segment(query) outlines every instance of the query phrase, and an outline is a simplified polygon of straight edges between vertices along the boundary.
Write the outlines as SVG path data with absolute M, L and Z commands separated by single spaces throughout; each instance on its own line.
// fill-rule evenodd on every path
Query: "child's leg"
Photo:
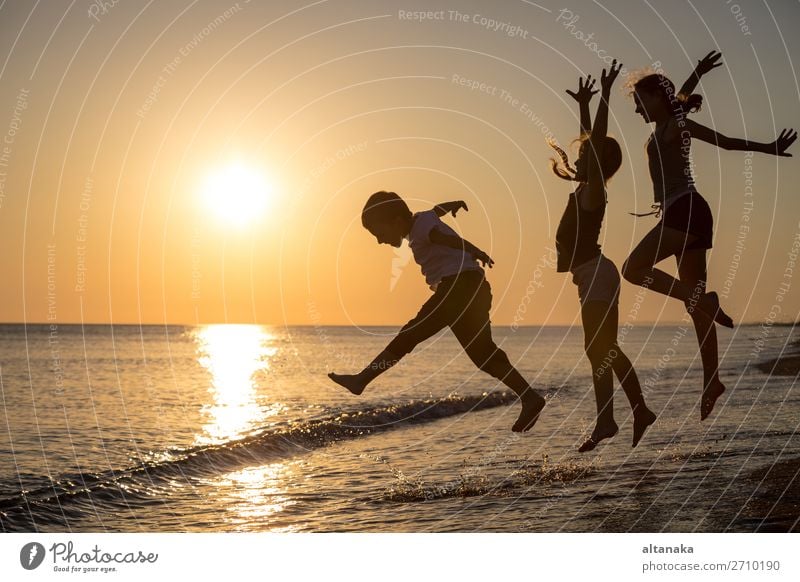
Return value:
M 670 256 L 683 254 L 687 246 L 696 241 L 700 237 L 671 228 L 658 226 L 648 233 L 637 246 L 623 265 L 622 273 L 626 280 L 685 302 L 692 301 L 698 309 L 713 317 L 714 321 L 728 327 L 734 327 L 730 317 L 721 310 L 716 294 L 708 293 L 696 298 L 694 291 L 694 286 L 672 276 L 665 272 L 655 268 L 656 264 Z
M 346 388 L 355 395 L 360 395 L 369 383 L 398 362 L 400 358 L 385 348 L 367 367 L 357 374 L 337 374 L 332 372 L 328 374 L 329 378 L 340 385 Z
M 712 411 L 717 399 L 724 391 L 725 387 L 719 379 L 718 366 L 718 346 L 716 330 L 714 323 L 705 313 L 693 308 L 691 304 L 687 302 L 687 309 L 692 319 L 700 349 L 704 372 L 704 385 L 701 403 L 701 420 L 705 419 Z M 696 289 L 696 295 L 705 293 L 706 277 L 706 249 L 697 249 L 684 252 L 678 259 L 679 276 L 686 284 Z
M 634 420 L 632 447 L 636 447 L 643 436 L 648 427 L 654 423 L 657 417 L 646 405 L 637 376 L 632 364 L 626 355 L 616 346 L 618 354 L 613 363 L 614 372 L 621 384 L 627 396 L 633 412 Z
M 469 291 L 474 294 L 455 322 L 450 325 L 452 330 L 470 358 L 477 367 L 502 382 L 516 393 L 522 401 L 523 409 L 512 428 L 515 432 L 527 431 L 534 425 L 545 404 L 545 399 L 534 390 L 510 362 L 504 351 L 497 347 L 492 338 L 489 312 L 491 305 L 491 294 L 488 283 L 484 282 L 478 289 Z
M 610 365 L 619 381 L 634 413 L 640 408 L 646 408 L 639 380 L 632 363 L 617 343 L 618 327 L 618 305 L 607 305 L 607 316 L 603 322 L 599 333 L 605 340 L 610 342 L 609 350 L 611 354 Z
M 590 438 L 578 450 L 583 452 L 593 449 L 600 441 L 614 436 L 619 430 L 614 418 L 613 405 L 613 362 L 616 355 L 616 319 L 611 319 L 617 313 L 608 303 L 601 301 L 589 301 L 582 306 L 581 313 L 584 332 L 585 351 L 592 367 L 592 376 L 596 399 L 597 422 Z
M 618 305 L 591 301 L 584 305 L 582 309 L 587 354 L 593 366 L 593 371 L 603 370 L 602 376 L 608 377 L 606 381 L 613 392 L 613 382 L 612 373 L 617 376 L 630 403 L 634 417 L 634 425 L 632 446 L 636 447 L 646 430 L 656 419 L 656 415 L 647 408 L 636 373 L 632 364 L 617 343 L 618 319 Z M 615 434 L 617 426 L 613 419 L 613 396 L 609 396 L 607 405 L 602 405 L 600 399 L 604 397 L 603 386 L 598 395 L 598 423 L 596 431 L 601 441 L 605 434 Z M 591 450 L 598 441 L 594 432 L 592 438 L 581 447 L 582 451 Z M 601 416 L 602 406 L 607 406 L 610 411 L 608 419 Z M 597 379 L 594 375 L 596 392 L 598 387 Z
M 349 375 L 330 373 L 329 378 L 346 388 L 354 394 L 360 395 L 369 383 L 394 365 L 420 343 L 434 335 L 449 324 L 450 320 L 442 306 L 442 302 L 447 293 L 447 289 L 440 286 L 436 293 L 424 304 L 416 316 L 403 327 L 398 334 L 376 358 L 358 374 Z
M 612 368 L 622 387 L 630 404 L 631 408 L 634 413 L 641 407 L 645 407 L 645 404 L 638 377 L 629 358 L 621 350 L 617 344 L 613 348 L 617 354 L 612 363 Z

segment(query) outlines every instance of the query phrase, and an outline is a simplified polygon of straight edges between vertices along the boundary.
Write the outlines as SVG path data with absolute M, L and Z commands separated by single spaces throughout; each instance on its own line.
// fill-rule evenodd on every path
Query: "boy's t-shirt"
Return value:
M 432 243 L 429 236 L 434 227 L 444 234 L 459 236 L 456 232 L 446 224 L 441 221 L 434 210 L 421 212 L 415 213 L 412 228 L 407 238 L 415 260 L 419 264 L 429 286 L 435 290 L 439 282 L 445 277 L 457 274 L 466 270 L 474 270 L 483 271 L 479 264 L 470 254 L 460 250 Z

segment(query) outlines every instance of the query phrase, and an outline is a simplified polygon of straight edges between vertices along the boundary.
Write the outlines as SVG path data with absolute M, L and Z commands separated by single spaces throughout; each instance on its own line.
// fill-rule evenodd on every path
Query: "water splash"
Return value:
M 596 472 L 596 459 L 586 462 L 568 461 L 552 464 L 546 454 L 540 463 L 526 464 L 512 471 L 507 477 L 497 476 L 479 475 L 473 467 L 465 467 L 466 471 L 462 471 L 457 478 L 447 482 L 426 482 L 420 478 L 407 476 L 397 468 L 389 467 L 395 477 L 395 481 L 384 493 L 383 498 L 388 501 L 397 502 L 416 502 L 455 498 L 464 498 L 489 495 L 501 497 L 516 494 L 521 490 L 537 485 L 566 485 L 587 478 Z

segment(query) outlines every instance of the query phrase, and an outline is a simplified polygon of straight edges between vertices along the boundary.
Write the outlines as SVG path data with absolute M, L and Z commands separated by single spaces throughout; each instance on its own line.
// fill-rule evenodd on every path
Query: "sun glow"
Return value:
M 202 187 L 202 197 L 209 210 L 217 217 L 225 223 L 241 227 L 263 216 L 267 209 L 273 192 L 271 185 L 262 172 L 253 167 L 240 162 L 235 162 L 217 169 L 207 176 Z
M 265 418 L 276 414 L 282 407 L 277 403 L 267 405 L 259 400 L 258 388 L 254 377 L 256 373 L 268 370 L 272 359 L 279 350 L 269 344 L 275 339 L 261 327 L 254 325 L 236 325 L 222 324 L 207 326 L 198 331 L 196 338 L 198 345 L 198 363 L 211 373 L 209 391 L 213 399 L 204 406 L 203 413 L 208 418 L 202 433 L 196 436 L 196 444 L 217 444 L 246 436 L 250 431 L 263 425 Z

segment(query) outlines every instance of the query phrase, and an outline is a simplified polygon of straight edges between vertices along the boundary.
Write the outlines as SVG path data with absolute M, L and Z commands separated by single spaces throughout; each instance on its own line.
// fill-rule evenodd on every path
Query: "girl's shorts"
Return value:
M 619 272 L 615 264 L 601 253 L 596 257 L 585 262 L 572 270 L 573 282 L 577 285 L 580 303 L 583 305 L 591 301 L 600 301 L 613 306 L 618 304 L 620 284 L 620 277 Z
M 696 190 L 682 195 L 667 206 L 663 213 L 659 226 L 666 227 L 696 236 L 697 239 L 684 245 L 685 250 L 702 249 L 712 249 L 713 231 L 713 217 L 709 206 L 703 197 Z

